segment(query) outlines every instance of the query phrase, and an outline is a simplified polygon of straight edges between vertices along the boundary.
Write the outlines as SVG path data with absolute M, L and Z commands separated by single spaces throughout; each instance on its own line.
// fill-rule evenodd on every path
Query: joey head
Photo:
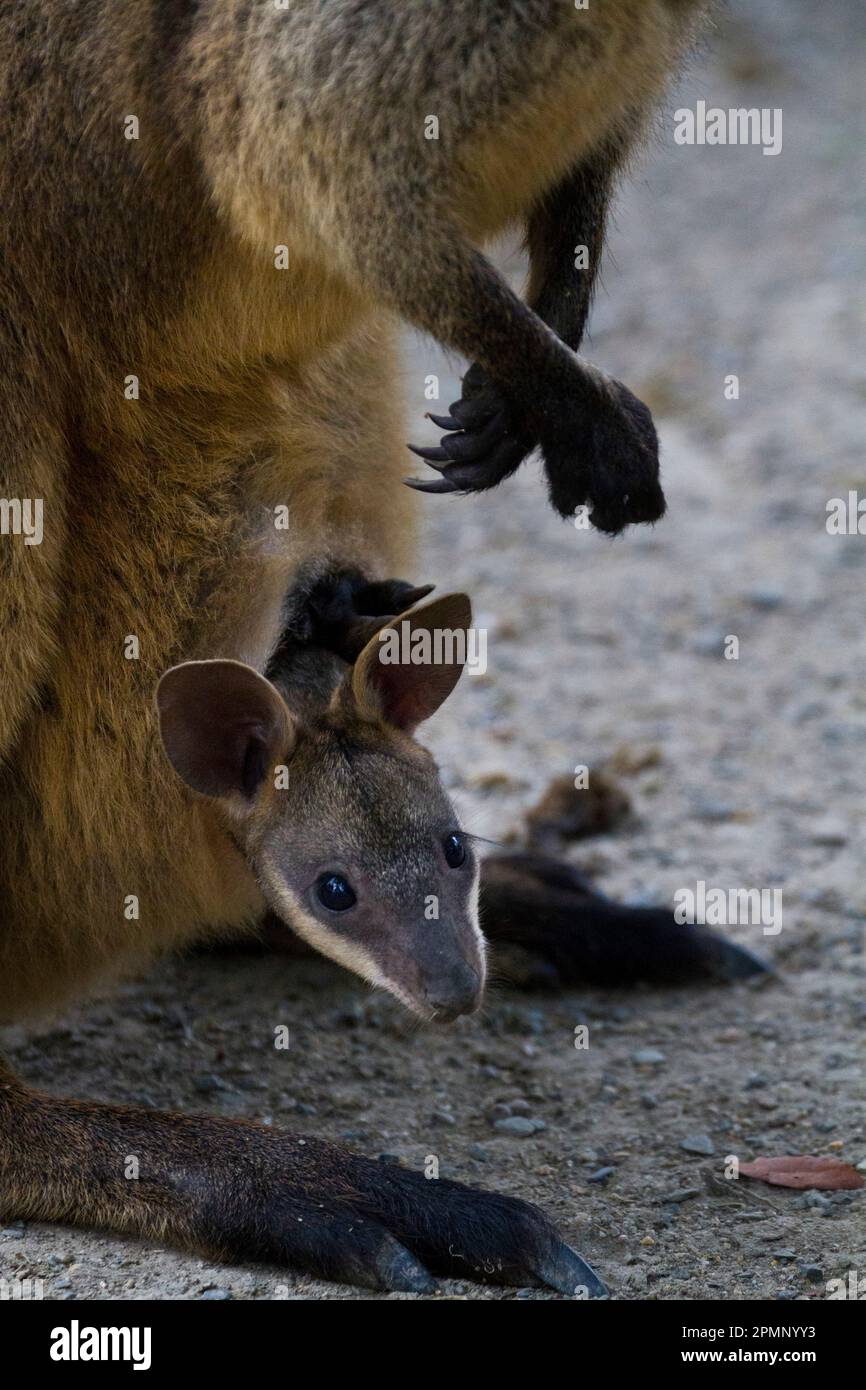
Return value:
M 276 686 L 243 663 L 216 660 L 184 663 L 163 675 L 157 696 L 163 742 L 174 768 L 193 791 L 211 799 L 230 836 L 240 845 L 271 909 L 316 950 L 389 991 L 425 1020 L 449 1020 L 478 1006 L 485 981 L 485 948 L 478 922 L 479 868 L 474 849 L 442 787 L 434 760 L 412 737 L 418 726 L 433 714 L 457 683 L 462 667 L 455 662 L 434 666 L 381 662 L 383 632 L 373 636 L 335 690 L 329 705 L 302 721 L 293 715 Z M 435 628 L 463 633 L 471 621 L 468 599 L 455 596 L 433 602 L 410 616 L 413 633 Z

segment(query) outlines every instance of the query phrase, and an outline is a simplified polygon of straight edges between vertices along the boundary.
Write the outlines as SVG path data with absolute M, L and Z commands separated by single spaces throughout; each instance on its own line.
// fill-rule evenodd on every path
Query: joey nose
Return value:
M 460 962 L 425 988 L 425 1002 L 434 1011 L 437 1021 L 448 1022 L 474 1010 L 480 1001 L 481 989 L 481 980 L 478 972 L 466 963 Z

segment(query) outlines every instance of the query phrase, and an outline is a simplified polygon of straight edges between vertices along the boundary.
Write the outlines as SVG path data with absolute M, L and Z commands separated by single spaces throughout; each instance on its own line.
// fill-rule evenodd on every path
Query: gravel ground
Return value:
M 866 1160 L 863 1070 L 866 999 L 863 772 L 866 755 L 864 537 L 827 534 L 826 502 L 865 485 L 864 440 L 862 193 L 864 182 L 861 55 L 866 26 L 858 0 L 767 0 L 759 7 L 737 0 L 660 120 L 658 140 L 621 198 L 588 352 L 653 404 L 663 438 L 669 517 L 613 543 L 560 522 L 547 506 L 535 465 L 484 499 L 431 499 L 423 579 L 467 587 L 489 638 L 489 673 L 465 682 L 430 731 L 470 830 L 507 841 L 551 778 L 613 760 L 635 808 L 625 827 L 569 851 L 610 893 L 635 902 L 669 902 L 679 887 L 781 888 L 785 915 L 779 936 L 736 925 L 729 934 L 776 960 L 778 980 L 715 991 L 574 992 L 549 998 L 494 991 L 482 1016 L 440 1031 L 413 1031 L 396 1006 L 322 963 L 225 957 L 179 961 L 36 1034 L 7 1036 L 9 1053 L 29 1079 L 64 1093 L 270 1119 L 419 1165 L 436 1154 L 441 1173 L 541 1202 L 622 1299 L 826 1298 L 828 1280 L 866 1269 L 865 1194 L 804 1194 L 720 1179 L 726 1155 L 814 1153 Z M 31 1224 L 0 1230 L 0 1277 L 42 1277 L 47 1298 L 374 1298 L 266 1268 L 226 1268 L 136 1242 Z M 671 110 L 702 98 L 716 105 L 783 108 L 784 150 L 772 159 L 754 147 L 676 147 Z M 428 343 L 407 349 L 406 383 L 415 422 L 423 412 L 424 375 L 446 369 Z M 492 1128 L 501 1106 L 544 1123 L 531 1137 L 512 1137 Z M 514 1298 L 516 1293 L 452 1282 L 442 1288 L 451 1297 Z M 291 1050 L 273 1050 L 274 1026 L 290 1026 Z M 574 1027 L 589 1023 L 589 1050 L 574 1049 Z M 724 398 L 727 375 L 739 376 L 739 400 Z M 739 638 L 739 659 L 724 659 L 727 637 Z

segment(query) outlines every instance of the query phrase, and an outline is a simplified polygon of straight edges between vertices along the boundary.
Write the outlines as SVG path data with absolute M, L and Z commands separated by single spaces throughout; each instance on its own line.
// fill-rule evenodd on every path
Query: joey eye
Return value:
M 453 833 L 447 837 L 443 843 L 444 854 L 449 867 L 456 869 L 464 864 L 466 857 L 466 850 L 462 836 L 457 833 Z
M 346 879 L 340 875 L 335 874 L 321 877 L 317 885 L 317 896 L 322 905 L 331 911 L 340 912 L 345 911 L 354 906 L 357 900 L 355 893 Z

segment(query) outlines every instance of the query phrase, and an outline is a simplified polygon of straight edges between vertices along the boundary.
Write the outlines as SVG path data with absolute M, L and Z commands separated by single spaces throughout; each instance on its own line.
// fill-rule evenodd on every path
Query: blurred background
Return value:
M 466 585 L 490 627 L 490 695 L 463 696 L 459 711 L 444 711 L 438 729 L 444 749 L 460 741 L 460 783 L 485 834 L 502 834 L 503 804 L 516 816 L 528 788 L 634 740 L 662 745 L 666 772 L 645 778 L 647 824 L 642 835 L 611 863 L 628 892 L 666 892 L 703 866 L 765 884 L 783 883 L 789 896 L 835 890 L 866 902 L 862 885 L 863 776 L 866 763 L 865 537 L 828 535 L 826 502 L 858 488 L 866 499 L 866 365 L 864 361 L 866 132 L 863 6 L 841 0 L 816 9 L 803 0 L 767 0 L 759 6 L 735 2 L 721 12 L 716 32 L 656 123 L 656 137 L 621 192 L 584 354 L 630 385 L 654 410 L 662 441 L 668 515 L 655 529 L 637 528 L 615 542 L 559 522 L 546 505 L 540 466 L 532 466 L 484 498 L 426 500 L 429 566 L 421 577 Z M 677 146 L 672 112 L 700 100 L 709 106 L 782 108 L 784 148 L 775 157 L 754 146 Z M 416 344 L 408 380 L 412 426 L 424 412 L 423 376 L 442 367 L 429 345 Z M 828 847 L 812 833 L 828 816 L 847 825 L 846 843 Z M 522 284 L 521 256 L 513 247 L 502 247 L 501 261 Z M 740 637 L 739 661 L 722 657 L 727 634 Z M 497 776 L 496 797 L 475 794 L 488 774 Z M 726 378 L 737 376 L 740 399 L 725 399 Z M 455 381 L 448 378 L 442 400 L 453 400 Z

